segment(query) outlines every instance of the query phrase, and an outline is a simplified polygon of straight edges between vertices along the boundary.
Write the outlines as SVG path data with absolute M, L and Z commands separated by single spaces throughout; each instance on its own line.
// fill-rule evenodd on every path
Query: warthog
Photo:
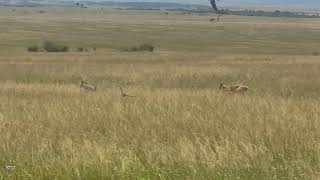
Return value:
M 80 88 L 83 90 L 88 91 L 96 91 L 96 86 L 88 83 L 89 82 L 86 82 L 82 80 L 80 84 Z

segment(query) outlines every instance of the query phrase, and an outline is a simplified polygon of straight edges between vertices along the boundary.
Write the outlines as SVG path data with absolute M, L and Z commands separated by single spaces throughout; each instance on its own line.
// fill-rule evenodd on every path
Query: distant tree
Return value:
M 69 48 L 68 46 L 60 45 L 50 41 L 46 41 L 45 43 L 44 41 L 43 48 L 44 50 L 48 52 L 66 52 L 70 49 Z
M 147 51 L 152 52 L 156 49 L 155 48 L 153 45 L 149 44 L 145 44 L 147 43 L 143 44 L 142 44 L 138 46 L 133 46 L 125 50 L 126 51 L 130 52 L 143 51 Z
M 219 10 L 216 4 L 216 0 L 209 0 L 211 5 L 214 10 L 214 12 L 215 10 L 218 15 L 217 18 L 218 23 L 219 21 L 220 23 L 220 18 L 224 13 L 225 15 L 225 11 L 223 10 Z
M 215 11 L 218 11 L 218 6 L 217 8 L 216 1 L 214 0 L 210 0 L 210 3 L 212 7 Z
M 76 52 L 83 52 L 84 50 L 84 48 L 80 47 L 79 46 L 76 50 L 78 51 Z

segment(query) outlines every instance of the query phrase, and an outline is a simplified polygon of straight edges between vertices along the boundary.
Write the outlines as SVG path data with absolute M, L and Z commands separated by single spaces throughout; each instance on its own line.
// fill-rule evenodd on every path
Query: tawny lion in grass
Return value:
M 225 83 L 221 83 L 219 87 L 220 90 L 223 90 L 230 93 L 233 92 L 239 92 L 237 93 L 248 92 L 246 91 L 251 90 L 248 86 L 240 85 L 226 85 Z
M 80 84 L 80 88 L 83 90 L 88 91 L 96 91 L 96 89 L 97 89 L 95 85 L 91 84 L 89 84 L 89 83 L 82 80 Z

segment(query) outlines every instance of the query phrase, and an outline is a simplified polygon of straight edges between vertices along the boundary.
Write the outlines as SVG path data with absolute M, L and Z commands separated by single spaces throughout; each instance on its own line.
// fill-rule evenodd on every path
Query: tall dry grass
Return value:
M 1 122 L 1 151 L 3 163 L 15 164 L 18 168 L 12 172 L 2 172 L 4 177 L 23 177 L 28 176 L 32 179 L 46 179 L 55 177 L 60 179 L 95 178 L 108 178 L 115 177 L 124 178 L 143 177 L 158 178 L 162 177 L 171 178 L 237 178 L 254 179 L 305 178 L 317 171 L 319 162 L 318 132 L 319 102 L 314 100 L 291 100 L 280 98 L 268 97 L 240 96 L 236 95 L 231 97 L 216 91 L 203 90 L 199 91 L 161 90 L 154 91 L 143 89 L 133 89 L 138 96 L 134 99 L 123 99 L 118 95 L 118 90 L 110 88 L 101 93 L 84 95 L 75 87 L 66 87 L 39 85 L 20 85 L 14 86 L 14 90 L 9 85 L 2 91 Z

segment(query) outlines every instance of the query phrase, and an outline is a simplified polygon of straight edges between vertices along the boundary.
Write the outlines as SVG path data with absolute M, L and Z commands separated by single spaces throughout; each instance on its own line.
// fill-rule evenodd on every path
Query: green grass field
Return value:
M 315 180 L 320 178 L 320 19 L 303 19 L 223 16 L 220 23 L 208 22 L 216 15 L 184 15 L 172 12 L 168 15 L 160 11 L 127 11 L 63 8 L 17 8 L 15 12 L 2 7 L 0 13 L 0 166 L 14 165 L 12 170 L 0 169 L 0 179 L 100 179 L 253 179 L 308 179 Z M 46 40 L 74 47 L 98 48 L 96 52 L 38 53 L 27 52 L 27 46 L 42 44 Z M 245 94 L 230 94 L 218 91 L 220 82 L 231 84 L 241 83 L 253 89 Z M 156 47 L 155 52 L 125 52 L 123 49 L 148 42 Z M 81 92 L 79 86 L 82 78 L 98 86 L 97 92 Z M 119 87 L 124 87 L 126 93 L 137 96 L 134 98 L 121 98 Z M 40 14 L 39 9 L 46 12 Z

